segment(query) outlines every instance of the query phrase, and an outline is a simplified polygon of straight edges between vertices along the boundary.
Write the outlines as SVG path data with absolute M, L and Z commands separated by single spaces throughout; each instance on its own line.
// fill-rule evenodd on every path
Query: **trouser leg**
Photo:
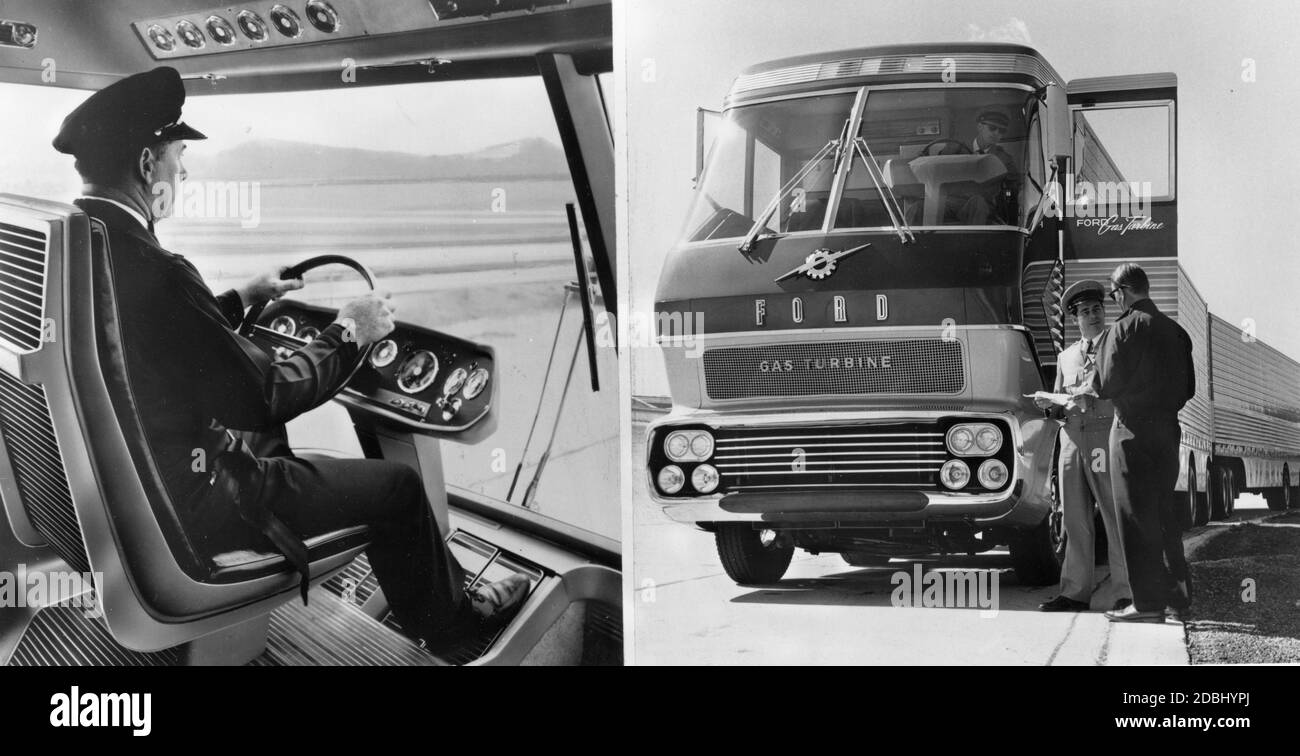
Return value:
M 1123 424 L 1117 423 L 1112 430 L 1110 455 L 1112 470 L 1112 483 L 1119 520 L 1119 526 L 1135 609 L 1139 611 L 1161 611 L 1165 608 L 1166 578 L 1164 563 L 1164 536 L 1161 513 L 1161 487 L 1163 476 L 1157 470 L 1158 460 L 1148 451 L 1148 442 Z
M 1177 482 L 1179 449 L 1178 444 L 1179 429 L 1176 424 L 1171 428 L 1162 429 L 1167 437 L 1158 453 L 1160 460 L 1158 467 L 1161 477 L 1160 500 L 1160 521 L 1162 536 L 1163 568 L 1165 599 L 1167 606 L 1185 610 L 1190 604 L 1192 590 L 1189 570 L 1183 548 L 1181 523 L 1178 514 L 1178 495 L 1175 488 Z
M 1066 535 L 1066 549 L 1061 571 L 1060 594 L 1070 599 L 1087 602 L 1092 594 L 1094 566 L 1094 533 L 1091 495 L 1086 478 L 1088 461 L 1081 452 L 1075 433 L 1063 429 L 1060 438 L 1061 449 L 1058 467 L 1058 482 L 1062 499 L 1062 510 Z
M 1086 433 L 1089 464 L 1087 478 L 1091 494 L 1097 505 L 1107 537 L 1107 561 L 1110 578 L 1118 598 L 1131 598 L 1131 589 L 1119 526 L 1111 477 L 1110 444 L 1110 428 L 1091 429 Z
M 461 631 L 473 615 L 463 590 L 464 574 L 439 531 L 418 474 L 406 465 L 382 460 L 273 458 L 258 460 L 265 473 L 260 499 L 295 532 L 305 537 L 362 524 L 370 528 L 371 544 L 367 551 L 370 563 L 399 622 L 408 633 L 438 643 Z

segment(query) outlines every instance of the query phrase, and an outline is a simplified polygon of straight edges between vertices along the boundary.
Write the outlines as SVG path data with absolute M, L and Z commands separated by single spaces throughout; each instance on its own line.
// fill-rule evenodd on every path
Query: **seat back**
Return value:
M 154 465 L 127 376 L 113 279 L 112 258 L 105 235 L 78 207 L 0 194 L 0 239 L 24 248 L 16 275 L 27 289 L 4 288 L 4 269 L 0 267 L 0 303 L 24 303 L 8 321 L 0 308 L 0 396 L 4 396 L 3 431 L 6 453 L 0 463 L 0 479 L 13 479 L 15 491 L 3 490 L 11 521 L 40 535 L 75 571 L 91 570 L 110 631 L 119 643 L 134 650 L 152 651 L 177 645 L 256 618 L 296 595 L 297 576 L 280 555 L 252 552 L 233 555 L 202 555 L 181 522 Z M 357 555 L 366 546 L 363 529 L 311 538 L 313 577 L 323 580 Z

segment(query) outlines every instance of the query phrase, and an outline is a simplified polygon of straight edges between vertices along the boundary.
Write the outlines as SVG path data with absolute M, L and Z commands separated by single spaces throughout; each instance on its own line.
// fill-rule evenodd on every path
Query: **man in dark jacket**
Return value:
M 1177 323 L 1159 311 L 1149 296 L 1150 285 L 1146 273 L 1136 264 L 1124 263 L 1112 272 L 1110 294 L 1125 311 L 1101 339 L 1093 388 L 1099 397 L 1113 401 L 1116 414 L 1110 437 L 1111 478 L 1134 604 L 1105 614 L 1112 621 L 1164 622 L 1167 614 L 1180 621 L 1191 601 L 1191 582 L 1183 549 L 1175 492 L 1179 463 L 1180 426 L 1177 413 L 1196 392 L 1191 338 Z
M 278 547 L 305 572 L 301 539 L 357 525 L 370 527 L 370 562 L 399 621 L 411 634 L 440 646 L 471 630 L 477 617 L 499 615 L 523 599 L 529 584 L 521 575 L 464 594 L 464 577 L 436 524 L 419 475 L 407 465 L 383 460 L 298 458 L 286 446 L 283 424 L 337 392 L 362 349 L 394 330 L 393 307 L 386 299 L 371 295 L 343 305 L 336 320 L 308 345 L 278 361 L 236 331 L 248 306 L 264 303 L 302 285 L 302 281 L 281 281 L 277 272 L 258 277 L 245 286 L 214 297 L 191 262 L 162 248 L 154 235 L 154 222 L 169 215 L 174 196 L 153 188 L 177 186 L 187 176 L 181 161 L 185 141 L 207 137 L 179 121 L 186 91 L 176 70 L 164 66 L 120 81 L 91 96 L 65 119 L 53 146 L 76 157 L 85 196 L 76 204 L 107 228 L 128 376 L 155 462 L 190 537 L 207 556 L 235 549 Z M 241 442 L 231 430 L 239 431 L 257 453 L 242 454 L 238 486 L 223 485 L 215 462 L 235 453 Z

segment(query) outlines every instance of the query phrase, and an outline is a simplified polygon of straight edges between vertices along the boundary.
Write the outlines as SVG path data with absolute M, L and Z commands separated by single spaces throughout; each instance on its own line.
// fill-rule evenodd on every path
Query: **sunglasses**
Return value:
M 1118 301 L 1118 295 L 1121 289 L 1127 288 L 1127 285 L 1116 285 L 1108 292 L 1108 296 L 1114 301 Z

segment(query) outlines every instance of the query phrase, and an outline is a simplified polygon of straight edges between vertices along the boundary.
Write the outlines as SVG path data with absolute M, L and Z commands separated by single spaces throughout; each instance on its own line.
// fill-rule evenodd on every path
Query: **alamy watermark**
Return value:
M 102 616 L 102 610 L 96 598 L 95 588 L 97 579 L 102 586 L 103 578 L 102 573 L 36 570 L 29 570 L 25 564 L 18 564 L 14 572 L 0 571 L 0 609 L 50 606 L 58 604 L 82 609 L 87 617 L 97 618 Z
M 238 219 L 242 228 L 249 229 L 259 227 L 261 214 L 260 201 L 261 195 L 260 182 L 236 181 L 186 181 L 182 184 L 179 178 L 172 182 L 157 182 L 152 188 L 153 198 L 152 209 L 155 218 L 178 218 Z
M 949 570 L 924 572 L 921 564 L 914 564 L 911 572 L 899 570 L 892 574 L 891 583 L 894 587 L 891 597 L 891 604 L 896 607 L 953 608 L 979 608 L 980 618 L 992 618 L 998 615 L 999 607 L 1000 573 L 995 570 Z

